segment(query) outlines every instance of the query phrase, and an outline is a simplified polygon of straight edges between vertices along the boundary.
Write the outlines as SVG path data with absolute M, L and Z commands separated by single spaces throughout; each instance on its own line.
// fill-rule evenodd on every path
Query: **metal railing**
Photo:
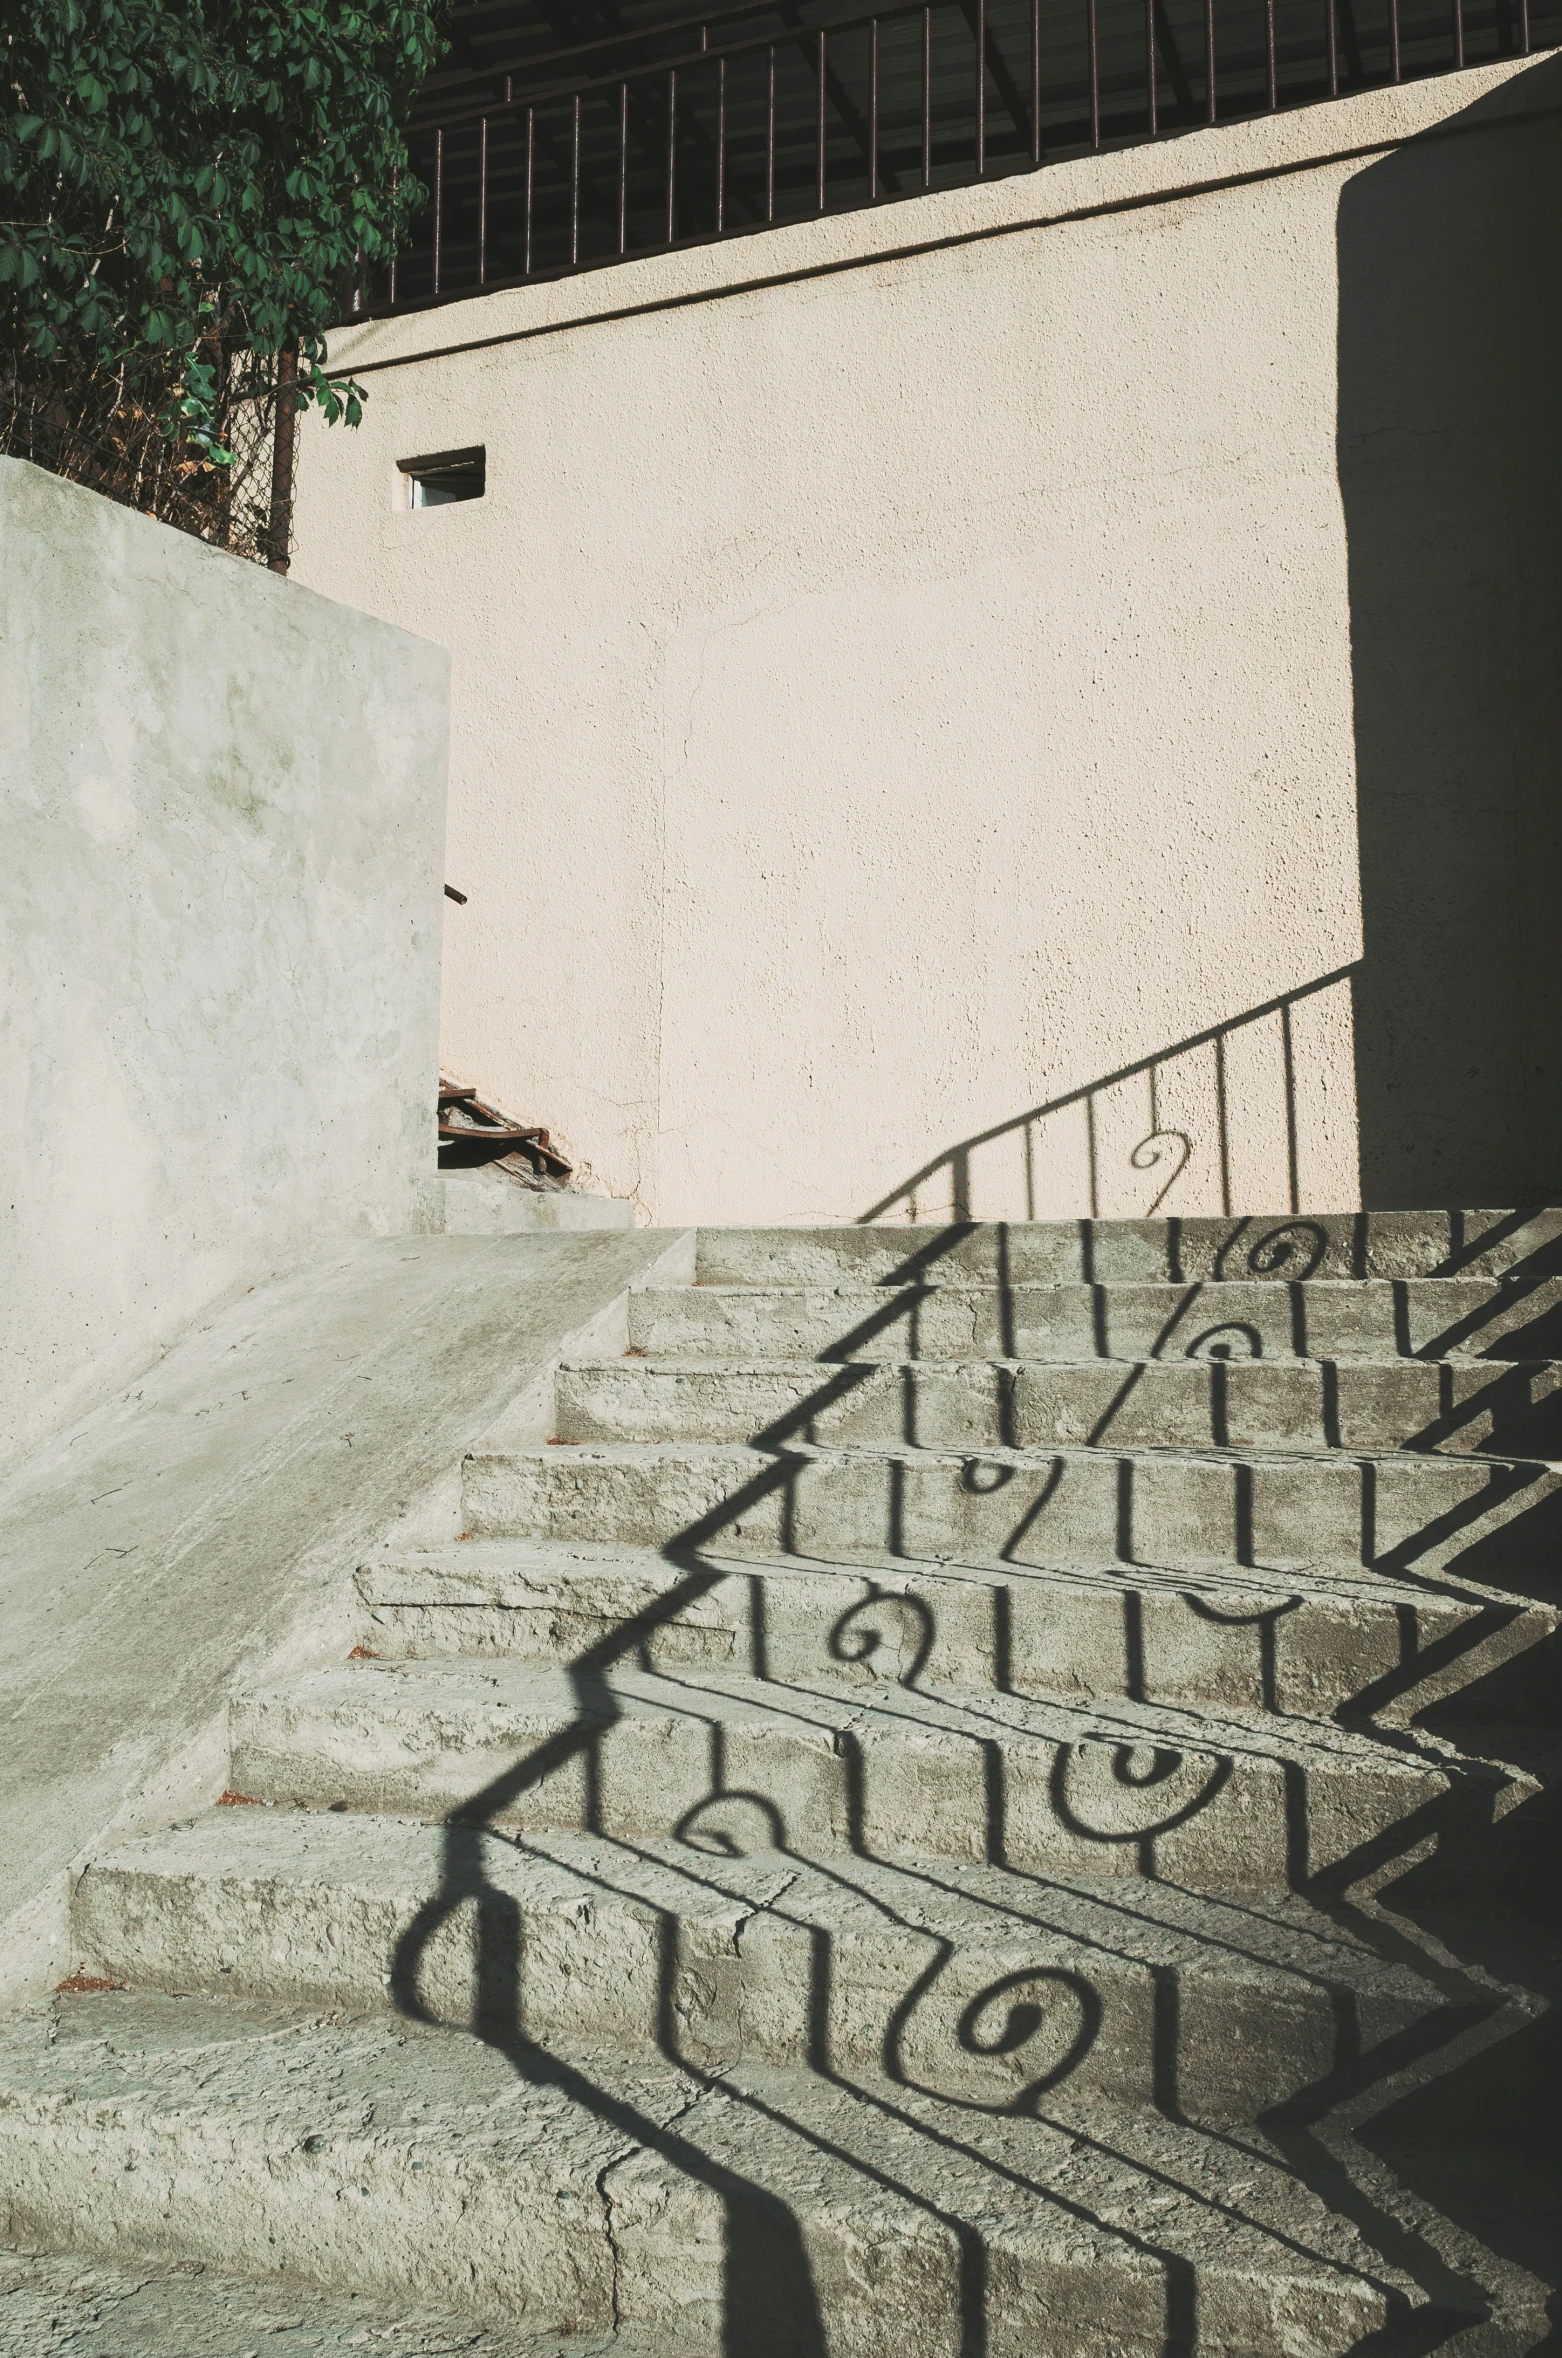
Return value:
M 1329 974 L 958 1142 L 926 1163 L 859 1216 L 862 1222 L 1047 1218 L 1074 1214 L 1085 1203 L 1091 1217 L 1147 1217 L 1155 1213 L 1298 1212 L 1304 1200 L 1324 1201 L 1333 1185 L 1354 1194 L 1354 1175 L 1316 1167 L 1324 1156 L 1340 1161 L 1354 1151 L 1353 1105 L 1328 1103 L 1351 1068 L 1350 967 Z
M 776 0 L 743 0 L 724 11 L 681 17 L 521 60 L 479 59 L 427 92 L 409 132 L 411 158 L 431 198 L 384 281 L 355 290 L 355 315 L 423 307 L 643 255 L 994 178 L 1062 159 L 1520 53 L 1562 36 L 1562 0 L 894 0 L 867 10 L 778 6 Z

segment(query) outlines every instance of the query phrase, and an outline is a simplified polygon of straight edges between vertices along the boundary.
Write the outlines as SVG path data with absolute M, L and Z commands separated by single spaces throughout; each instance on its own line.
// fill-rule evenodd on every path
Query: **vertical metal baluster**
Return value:
M 1398 0 L 1389 0 L 1389 15 L 1392 80 L 1396 83 L 1400 82 L 1402 75 L 1400 23 Z M 1527 0 L 1522 2 L 1527 8 Z
M 879 197 L 878 130 L 879 52 L 879 25 L 876 17 L 870 20 L 869 85 L 870 202 L 877 202 Z
M 1032 0 L 1031 13 L 1031 61 L 1032 65 L 1031 92 L 1032 117 L 1031 126 L 1031 162 L 1039 165 L 1042 151 L 1040 117 L 1041 91 L 1040 42 L 1040 0 Z
M 1156 40 L 1154 14 L 1155 0 L 1145 0 L 1146 71 L 1147 81 L 1147 131 L 1151 138 L 1158 137 L 1158 102 Z
M 1337 23 L 1334 0 L 1324 0 L 1328 81 L 1330 96 L 1338 95 L 1338 42 Z
M 1465 57 L 1463 0 L 1452 0 L 1452 6 L 1455 60 L 1455 69 L 1464 67 Z
M 723 234 L 726 149 L 726 60 L 724 56 L 718 63 L 718 125 L 717 150 L 716 229 L 718 237 Z
M 986 0 L 977 0 L 976 49 L 976 116 L 975 120 L 976 170 L 978 178 L 985 174 L 986 124 L 986 37 L 987 19 Z
M 1277 45 L 1276 30 L 1275 0 L 1265 0 L 1268 101 L 1270 111 L 1278 111 Z M 1390 0 L 1391 9 L 1396 5 L 1396 0 Z
M 773 223 L 775 216 L 775 136 L 776 114 L 776 51 L 773 42 L 768 51 L 767 133 L 766 138 L 766 223 Z
M 826 204 L 826 31 L 820 26 L 817 35 L 817 125 L 816 134 L 817 208 L 822 214 Z
M 1529 0 L 1519 0 L 1521 47 L 1521 53 L 1527 55 L 1531 53 L 1531 39 L 1529 9 Z
M 675 242 L 676 226 L 676 104 L 677 72 L 675 67 L 669 70 L 668 107 L 666 242 L 670 245 Z
M 481 118 L 480 130 L 479 220 L 478 225 L 479 244 L 478 265 L 478 286 L 486 284 L 486 253 L 488 174 L 488 116 Z
M 1213 125 L 1217 119 L 1214 0 L 1204 0 L 1205 61 L 1206 73 L 1206 121 Z
M 442 258 L 442 230 L 444 133 L 442 129 L 436 132 L 433 237 L 433 293 L 437 297 L 441 290 Z
M 623 255 L 627 249 L 627 178 L 628 88 L 626 79 L 620 84 L 618 243 L 619 254 Z
M 1214 1044 L 1217 1115 L 1217 1132 L 1221 1186 L 1221 1207 L 1223 1215 L 1229 1216 L 1232 1209 L 1232 1196 L 1225 1042 L 1225 1033 L 1217 1032 Z
M 573 103 L 571 187 L 571 234 L 570 259 L 572 268 L 579 266 L 580 169 L 581 151 L 581 98 L 577 91 Z
M 1099 52 L 1097 0 L 1087 0 L 1087 28 L 1090 89 L 1091 138 L 1093 151 L 1099 151 L 1101 145 Z
M 523 272 L 527 277 L 531 275 L 533 254 L 535 133 L 534 106 L 528 105 L 526 112 L 526 139 Z
M 1288 1161 L 1289 1208 L 1293 1214 L 1299 1212 L 1299 1169 L 1294 1046 L 1290 1004 L 1286 1002 L 1281 1007 L 1281 1021 Z
M 922 102 L 922 177 L 924 190 L 929 189 L 931 181 L 931 0 L 925 0 L 923 11 Z

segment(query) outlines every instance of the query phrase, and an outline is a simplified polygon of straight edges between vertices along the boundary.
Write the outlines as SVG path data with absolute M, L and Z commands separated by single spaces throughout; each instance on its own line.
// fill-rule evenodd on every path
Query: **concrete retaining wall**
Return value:
M 446 913 L 446 1060 L 563 1135 L 604 1184 L 662 1221 L 839 1218 L 880 1210 L 1128 1214 L 1317 1205 L 1513 1202 L 1562 1186 L 1556 1078 L 1562 459 L 1553 410 L 1561 356 L 1547 241 L 1562 195 L 1556 59 L 1479 70 L 356 329 L 336 345 L 372 393 L 360 434 L 305 436 L 299 567 L 304 578 L 454 647 L 450 877 L 471 899 Z M 482 442 L 489 456 L 483 500 L 409 513 L 397 459 Z
M 202 1308 L 327 1236 L 400 1232 L 416 1225 L 433 1172 L 448 676 L 444 652 L 14 460 L 0 460 L 0 1455 L 40 1436 L 147 1363 Z

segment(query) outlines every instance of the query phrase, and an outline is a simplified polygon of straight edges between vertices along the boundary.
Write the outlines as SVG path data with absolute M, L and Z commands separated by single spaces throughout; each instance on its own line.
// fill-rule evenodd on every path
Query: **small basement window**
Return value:
M 412 508 L 424 508 L 483 497 L 485 489 L 486 450 L 480 447 L 403 459 L 397 465 L 407 484 L 407 505 Z

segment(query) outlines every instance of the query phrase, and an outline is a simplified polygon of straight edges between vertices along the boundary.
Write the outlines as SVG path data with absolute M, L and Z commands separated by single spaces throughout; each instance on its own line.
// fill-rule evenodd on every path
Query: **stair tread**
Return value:
M 1369 1605 L 1388 1610 L 1445 1601 L 1524 1612 L 1551 1627 L 1562 1621 L 1562 1609 L 1533 1601 L 1518 1606 L 1510 1593 L 1447 1574 L 1416 1580 L 1358 1565 L 1274 1567 L 1203 1561 L 1193 1568 L 1133 1562 L 1086 1565 L 966 1562 L 955 1556 L 909 1564 L 886 1555 L 882 1565 L 804 1555 L 725 1557 L 717 1546 L 699 1549 L 699 1563 L 740 1583 L 754 1578 L 812 1580 L 827 1577 L 888 1594 L 930 1582 L 1009 1583 L 1091 1589 L 1127 1587 L 1264 1598 L 1305 1597 L 1324 1604 Z M 389 1547 L 362 1559 L 355 1577 L 366 1603 L 528 1603 L 573 1588 L 583 1602 L 591 1586 L 620 1582 L 662 1593 L 689 1579 L 689 1565 L 676 1553 L 624 1543 L 477 1537 L 418 1547 Z
M 1102 1263 L 1139 1268 L 1156 1263 L 1221 1282 L 1228 1270 L 1269 1279 L 1306 1265 L 1325 1265 L 1345 1278 L 1557 1264 L 1559 1213 L 1551 1207 L 1497 1209 L 1290 1213 L 995 1222 L 954 1221 L 943 1223 L 862 1222 L 842 1227 L 763 1229 L 701 1228 L 696 1268 L 699 1280 L 757 1266 L 860 1265 L 943 1267 L 1002 1262 L 1012 1272 L 1027 1262 L 1089 1274 Z
M 475 1724 L 506 1718 L 549 1725 L 637 1716 L 777 1722 L 830 1743 L 839 1733 L 907 1726 L 975 1741 L 1003 1738 L 1022 1744 L 1151 1747 L 1402 1777 L 1503 1782 L 1510 1772 L 1427 1733 L 1393 1735 L 1272 1713 L 1215 1711 L 1123 1700 L 1097 1702 L 839 1678 L 768 1680 L 704 1663 L 661 1672 L 614 1664 L 589 1675 L 494 1657 L 442 1656 L 428 1659 L 368 1660 L 311 1671 L 247 1691 L 233 1706 L 239 1715 L 266 1708 L 328 1710 L 385 1725 L 417 1713 L 470 1715 Z
M 967 1446 L 866 1441 L 819 1444 L 796 1438 L 776 1443 L 663 1439 L 566 1441 L 479 1447 L 469 1453 L 468 1462 L 563 1463 L 575 1460 L 628 1466 L 687 1461 L 746 1470 L 793 1460 L 812 1462 L 876 1460 L 959 1466 L 975 1461 L 1026 1469 L 1045 1467 L 1058 1460 L 1092 1462 L 1145 1458 L 1157 1463 L 1272 1465 L 1288 1473 L 1307 1463 L 1426 1468 L 1441 1478 L 1464 1471 L 1479 1475 L 1509 1468 L 1546 1474 L 1562 1471 L 1562 1460 L 1489 1451 L 1470 1457 L 1395 1449 L 1202 1445 L 1143 1443 L 1094 1445 L 1068 1442 L 1020 1447 L 998 1443 Z
M 678 2358 L 668 2344 L 605 2334 L 542 2337 L 474 2326 L 468 2321 L 354 2288 L 333 2290 L 290 2275 L 272 2275 L 259 2283 L 152 2253 L 116 2263 L 80 2253 L 0 2252 L 0 2346 L 10 2358 L 243 2358 L 275 2345 L 290 2358 L 344 2358 L 375 2346 L 394 2351 L 397 2358 Z
M 1200 2350 L 1236 2354 L 1280 2344 L 1302 2357 L 1348 2349 L 1398 2302 L 1422 2307 L 1423 2291 L 1295 2175 L 1261 2137 L 1231 2140 L 1159 2118 L 1049 2104 L 1047 2117 L 996 2116 L 895 2085 L 744 2065 L 714 2078 L 589 2051 L 495 2046 L 458 2033 L 246 2002 L 103 1993 L 58 2001 L 0 2027 L 0 2144 L 16 2216 L 40 2210 L 71 2231 L 88 2225 L 112 2252 L 157 2223 L 165 2243 L 202 2258 L 221 2234 L 225 2264 L 272 2270 L 279 2220 L 291 2230 L 290 2262 L 308 2273 L 374 2263 L 378 2288 L 456 2295 L 474 2312 L 547 2328 L 562 2297 L 578 2327 L 609 2319 L 646 2287 L 635 2259 L 690 2271 L 681 2301 L 741 2263 L 741 2247 L 710 2233 L 729 2201 L 784 2204 L 806 2247 L 855 2250 L 873 2270 L 867 2298 L 880 2301 L 895 2269 L 920 2266 L 920 2300 L 957 2283 L 959 2243 L 973 2238 L 998 2258 L 987 2291 L 1003 2343 L 1057 2305 L 1051 2348 L 1082 2348 L 1108 2305 L 1124 2351 L 1161 2349 L 1167 2272 L 1190 2272 L 1199 2289 Z
M 561 1373 L 740 1374 L 827 1379 L 838 1364 L 814 1358 L 743 1353 L 680 1354 L 632 1351 L 611 1355 L 567 1357 L 559 1363 Z M 1383 1353 L 1379 1358 L 1355 1357 L 1347 1361 L 1306 1355 L 1243 1357 L 1215 1361 L 1137 1353 L 1107 1354 L 1105 1363 L 1130 1368 L 1178 1369 L 1223 1366 L 1234 1369 L 1279 1367 L 1316 1372 L 1329 1368 L 1396 1374 L 1409 1368 L 1430 1373 L 1450 1362 Z M 884 1372 L 926 1371 L 939 1373 L 981 1368 L 1039 1368 L 1054 1376 L 1102 1366 L 1102 1356 L 1038 1359 L 1021 1355 L 909 1355 L 870 1363 Z M 1562 1359 L 1539 1357 L 1496 1361 L 1472 1358 L 1455 1362 L 1461 1372 L 1478 1373 L 1490 1383 L 1562 1368 Z
M 999 1866 L 946 1862 L 927 1870 L 856 1856 L 823 1868 L 796 1854 L 734 1857 L 661 1836 L 626 1840 L 551 1829 L 485 1837 L 483 1873 L 490 1884 L 530 1908 L 619 1900 L 679 1917 L 730 1923 L 747 1911 L 771 1910 L 841 1936 L 882 1934 L 890 1926 L 971 1946 L 1022 1946 L 1039 1959 L 1085 1962 L 1105 1955 L 1225 1976 L 1299 1977 L 1437 2003 L 1435 1969 L 1420 1970 L 1371 1936 L 1366 1918 L 1331 1915 L 1293 1892 L 1244 1893 L 1241 1902 L 1156 1883 L 1126 1905 L 1119 1888 L 1083 1877 L 1037 1880 Z M 425 1821 L 366 1813 L 356 1816 L 259 1806 L 216 1811 L 169 1830 L 122 1844 L 95 1859 L 86 1874 L 187 1882 L 290 1883 L 420 1902 L 441 1883 L 445 1829 Z
M 1511 1289 L 1514 1293 L 1555 1287 L 1562 1282 L 1562 1269 L 1486 1271 L 1465 1268 L 1431 1273 L 1267 1277 L 1247 1272 L 1218 1279 L 1209 1277 L 1025 1278 L 1002 1280 L 934 1265 L 884 1279 L 779 1278 L 750 1281 L 700 1279 L 692 1284 L 656 1279 L 629 1287 L 632 1296 L 676 1296 L 696 1302 L 726 1296 L 742 1299 L 825 1296 L 883 1303 L 889 1296 L 922 1292 L 1060 1294 L 1224 1294 L 1241 1287 L 1304 1287 L 1346 1297 L 1409 1287 L 1430 1300 L 1438 1288 Z

